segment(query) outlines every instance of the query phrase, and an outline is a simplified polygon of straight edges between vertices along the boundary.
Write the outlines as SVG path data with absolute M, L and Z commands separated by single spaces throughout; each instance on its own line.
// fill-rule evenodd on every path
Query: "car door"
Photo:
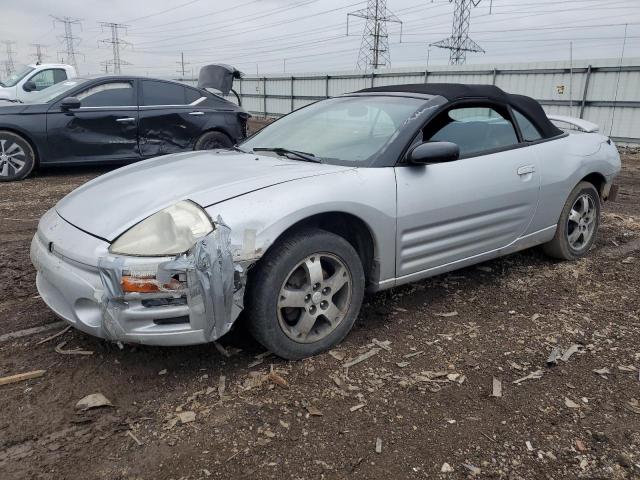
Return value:
M 204 105 L 206 99 L 199 90 L 174 82 L 155 80 L 142 80 L 140 95 L 140 121 L 139 128 L 141 153 L 145 157 L 160 155 L 184 151 L 193 148 L 194 143 L 201 134 L 212 112 L 211 108 Z
M 54 162 L 118 162 L 136 160 L 140 158 L 138 146 L 138 110 L 136 98 L 136 81 L 124 79 L 102 79 L 83 88 L 74 94 L 81 102 L 80 108 L 65 111 L 61 107 L 61 101 L 56 102 L 47 113 L 47 134 Z
M 466 104 L 450 108 L 429 121 L 422 133 L 420 141 L 449 141 L 459 145 L 461 157 L 455 161 L 425 165 L 402 165 L 396 167 L 397 189 L 397 244 L 396 275 L 400 277 L 426 271 L 499 249 L 513 242 L 525 233 L 536 210 L 539 194 L 540 182 L 535 155 L 521 143 L 508 109 L 476 104 Z
M 41 91 L 67 79 L 67 72 L 62 68 L 47 68 L 27 77 L 20 85 L 18 91 L 20 100 L 28 101 L 32 96 Z

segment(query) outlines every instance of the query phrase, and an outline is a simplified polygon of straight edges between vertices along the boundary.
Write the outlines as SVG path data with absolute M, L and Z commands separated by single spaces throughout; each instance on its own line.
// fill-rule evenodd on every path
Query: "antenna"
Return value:
M 76 46 L 80 44 L 80 39 L 73 36 L 73 25 L 77 25 L 81 27 L 80 19 L 73 18 L 65 16 L 66 17 L 60 17 L 52 16 L 54 23 L 54 28 L 56 23 L 63 23 L 65 32 L 64 35 L 58 38 L 63 41 L 65 48 L 65 52 L 58 52 L 59 55 L 66 55 L 66 62 L 72 65 L 79 74 L 76 55 L 80 54 L 76 50 Z
M 113 73 L 117 75 L 121 74 L 121 65 L 130 65 L 130 63 L 121 59 L 120 54 L 120 46 L 123 45 L 126 47 L 132 45 L 128 42 L 123 40 L 119 37 L 120 30 L 125 30 L 129 25 L 107 22 L 100 22 L 101 29 L 109 28 L 111 32 L 111 39 L 104 39 L 99 41 L 100 44 L 110 44 L 112 47 L 113 56 L 112 60 L 103 61 L 106 70 L 110 64 L 113 66 Z
M 449 63 L 452 65 L 466 63 L 466 52 L 474 52 L 485 53 L 485 51 L 475 42 L 469 38 L 471 8 L 477 6 L 481 0 L 450 0 L 450 3 L 455 3 L 455 7 L 452 28 L 452 32 L 451 36 L 445 39 L 431 44 L 433 46 L 450 50 L 450 56 Z
M 357 62 L 357 68 L 360 70 L 367 70 L 370 66 L 374 69 L 391 65 L 390 54 L 388 43 L 388 38 L 387 23 L 398 23 L 401 27 L 401 31 L 400 36 L 402 36 L 402 21 L 388 9 L 386 0 L 368 0 L 367 7 L 347 14 L 347 36 L 349 33 L 349 16 L 358 17 L 366 20 Z

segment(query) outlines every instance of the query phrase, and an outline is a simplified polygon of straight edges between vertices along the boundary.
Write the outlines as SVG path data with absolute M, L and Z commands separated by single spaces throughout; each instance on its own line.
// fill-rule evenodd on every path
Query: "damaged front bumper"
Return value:
M 37 270 L 37 288 L 42 298 L 55 313 L 82 331 L 108 340 L 155 345 L 186 345 L 210 342 L 227 333 L 243 308 L 244 287 L 248 262 L 233 261 L 229 228 L 219 219 L 213 232 L 199 240 L 189 252 L 172 258 L 136 257 L 111 255 L 108 251 L 109 244 L 83 232 L 64 221 L 52 208 L 42 219 L 31 245 L 31 259 Z M 121 280 L 132 272 L 152 272 L 159 285 L 171 284 L 171 288 L 161 288 L 152 293 L 124 292 Z

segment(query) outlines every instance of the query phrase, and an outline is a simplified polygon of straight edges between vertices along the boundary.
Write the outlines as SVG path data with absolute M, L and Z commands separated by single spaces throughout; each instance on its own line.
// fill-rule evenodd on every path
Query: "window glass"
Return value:
M 185 105 L 192 102 L 187 102 L 187 88 L 181 85 L 167 82 L 153 81 L 142 81 L 142 92 L 143 98 L 141 104 L 147 106 L 170 105 Z
M 516 110 L 513 110 L 514 116 L 522 134 L 524 141 L 533 141 L 540 140 L 542 137 L 537 128 L 522 114 Z
M 246 150 L 259 147 L 278 147 L 310 153 L 329 163 L 345 165 L 365 165 L 375 157 L 395 137 L 396 133 L 423 104 L 424 100 L 401 97 L 374 96 L 364 97 L 339 97 L 321 101 L 296 111 L 269 125 L 241 145 Z
M 204 96 L 200 91 L 190 88 L 185 88 L 185 92 L 186 96 L 185 100 L 186 104 L 190 104 L 196 101 L 202 97 Z
M 38 72 L 28 80 L 34 83 L 36 87 L 35 91 L 40 91 L 50 87 L 66 79 L 67 78 L 66 73 L 63 69 L 49 69 Z
M 132 106 L 136 105 L 133 86 L 130 82 L 110 82 L 91 87 L 76 96 L 82 101 L 82 107 L 105 107 Z
M 449 110 L 429 123 L 425 132 L 425 139 L 429 141 L 447 141 L 459 145 L 461 156 L 467 156 L 476 155 L 486 151 L 517 144 L 518 140 L 516 132 L 511 122 L 506 119 L 494 109 L 485 107 L 465 107 Z

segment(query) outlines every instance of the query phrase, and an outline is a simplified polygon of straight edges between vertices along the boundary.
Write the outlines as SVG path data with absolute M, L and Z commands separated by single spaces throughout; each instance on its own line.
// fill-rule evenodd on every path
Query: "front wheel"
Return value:
M 320 229 L 308 229 L 296 233 L 273 247 L 263 258 L 250 278 L 246 294 L 246 300 L 249 328 L 255 339 L 275 354 L 286 359 L 298 359 L 308 357 L 329 349 L 339 343 L 351 329 L 358 315 L 363 299 L 365 282 L 363 267 L 356 251 L 344 238 Z
M 195 142 L 194 150 L 203 150 L 224 149 L 228 149 L 233 147 L 233 141 L 225 134 L 221 132 L 215 131 L 206 132 Z
M 553 240 L 543 246 L 545 253 L 553 257 L 565 260 L 573 260 L 581 258 L 586 255 L 593 244 L 599 227 L 601 203 L 597 189 L 589 182 L 580 182 L 574 189 L 569 196 L 562 211 Z
M 31 145 L 23 138 L 11 132 L 4 131 L 0 131 L 0 181 L 7 181 L 20 180 L 25 178 L 30 174 L 34 167 L 35 163 L 35 156 Z

